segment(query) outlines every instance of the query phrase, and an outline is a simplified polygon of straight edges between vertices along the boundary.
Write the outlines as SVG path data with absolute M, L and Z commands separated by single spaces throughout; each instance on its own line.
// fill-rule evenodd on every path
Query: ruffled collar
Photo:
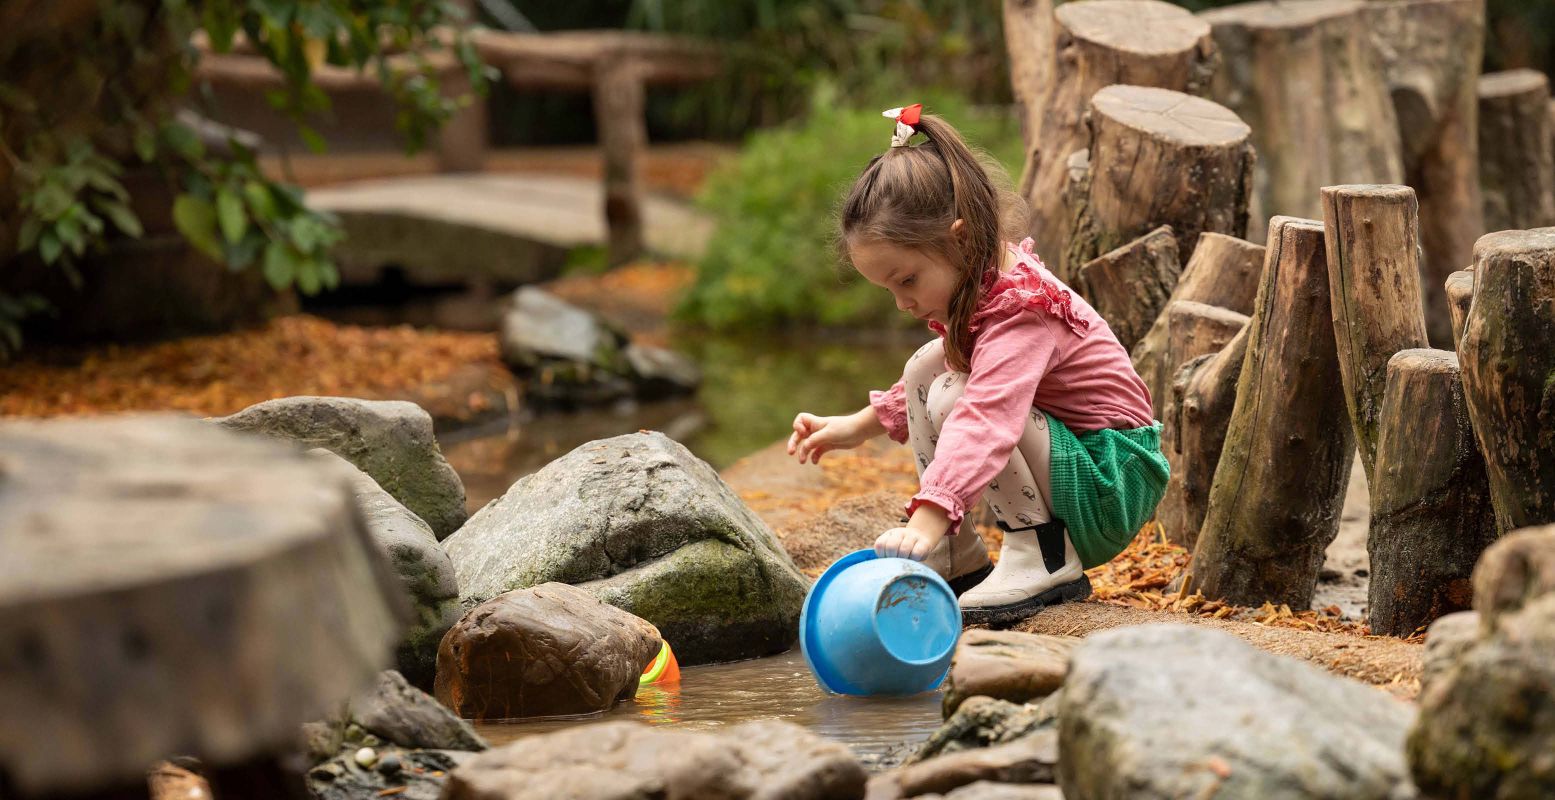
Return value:
M 1045 275 L 1046 268 L 1034 251 L 1034 241 L 1028 237 L 1018 245 L 1006 244 L 1007 249 L 1016 256 L 1016 262 L 1009 271 L 988 270 L 983 274 L 980 301 L 969 322 L 969 329 L 975 335 L 988 321 L 1007 318 L 1024 310 L 1042 310 L 1065 322 L 1077 336 L 1086 336 L 1091 324 L 1080 315 L 1074 306 L 1072 293 L 1055 280 Z M 937 322 L 929 322 L 928 327 L 941 336 L 946 336 L 945 327 Z

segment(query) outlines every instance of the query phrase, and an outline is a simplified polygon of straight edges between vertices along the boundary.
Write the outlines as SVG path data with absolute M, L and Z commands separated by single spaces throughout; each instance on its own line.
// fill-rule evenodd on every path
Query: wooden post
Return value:
M 1172 362 L 1178 365 L 1163 418 L 1163 449 L 1171 468 L 1166 493 L 1156 511 L 1156 519 L 1162 526 L 1168 540 L 1192 550 L 1197 539 L 1208 500 L 1208 493 L 1221 452 L 1242 365 L 1246 357 L 1248 316 L 1233 311 L 1180 300 L 1169 306 L 1167 315 L 1172 318 Z M 1198 329 L 1192 336 L 1183 328 Z
M 1225 234 L 1207 232 L 1202 234 L 1169 299 L 1166 308 L 1176 302 L 1189 301 L 1225 308 L 1245 315 L 1251 311 L 1264 261 L 1265 247 Z M 1171 386 L 1171 376 L 1180 364 L 1167 364 L 1167 314 L 1158 314 L 1149 330 L 1131 350 L 1133 366 L 1150 390 L 1155 418 L 1163 420 Z
M 1333 321 L 1340 370 L 1351 421 L 1368 481 L 1373 478 L 1380 410 L 1391 356 L 1400 350 L 1426 347 L 1427 340 L 1419 280 L 1419 243 L 1418 208 L 1414 191 L 1406 186 L 1347 185 L 1324 187 L 1321 194 Z
M 607 227 L 608 263 L 615 267 L 639 257 L 644 249 L 641 182 L 638 170 L 638 158 L 647 144 L 643 82 L 640 64 L 633 58 L 604 56 L 596 62 L 594 109 L 603 153 L 605 184 L 604 213 Z
M 1170 225 L 1176 236 L 1180 257 L 1192 252 L 1204 231 L 1240 236 L 1247 228 L 1247 205 L 1253 158 L 1249 129 L 1235 114 L 1213 102 L 1174 91 L 1147 87 L 1114 85 L 1097 92 L 1091 102 L 1088 176 L 1084 198 L 1071 208 L 1072 222 L 1065 262 L 1070 273 L 1092 259 L 1159 226 Z
M 1467 269 L 1451 273 L 1447 279 L 1445 287 L 1450 309 L 1455 350 L 1461 337 L 1473 296 L 1473 271 Z
M 1131 348 L 1161 313 L 1177 282 L 1181 267 L 1175 238 L 1169 226 L 1162 226 L 1135 240 L 1088 262 L 1080 271 L 1080 291 L 1107 322 L 1125 349 Z
M 1209 95 L 1240 115 L 1253 129 L 1253 143 L 1258 153 L 1248 238 L 1261 241 L 1270 215 L 1320 216 L 1319 187 L 1340 183 L 1399 183 L 1404 177 L 1394 111 L 1388 95 L 1381 60 L 1362 19 L 1363 4 L 1357 0 L 1307 0 L 1301 3 L 1266 0 L 1208 10 L 1199 15 L 1211 25 L 1226 65 L 1216 76 Z
M 1555 522 L 1555 227 L 1528 231 L 1506 231 L 1485 235 L 1475 245 L 1474 294 L 1458 350 L 1470 415 L 1487 467 L 1499 531 Z
M 1429 349 L 1405 349 L 1394 355 L 1387 364 L 1385 393 L 1378 420 L 1379 440 L 1371 486 L 1371 519 L 1368 537 L 1370 573 L 1368 616 L 1373 634 L 1410 636 L 1438 617 L 1472 607 L 1472 573 L 1481 553 L 1497 538 L 1484 466 L 1468 416 L 1456 353 Z
M 457 98 L 468 97 L 468 104 L 460 108 L 438 131 L 437 155 L 438 167 L 441 172 L 478 172 L 483 168 L 489 142 L 487 97 L 473 92 L 467 72 L 460 65 L 443 71 L 439 78 L 443 94 Z
M 1550 94 L 1549 81 L 1544 74 L 1529 68 L 1482 75 L 1478 84 L 1479 120 L 1479 163 L 1485 226 L 1487 231 L 1534 228 L 1555 225 L 1555 157 L 1551 150 Z
M 1159 87 L 1192 93 L 1201 91 L 1214 67 L 1214 51 L 1207 26 L 1181 7 L 1157 0 L 1082 0 L 1060 4 L 1054 11 L 1049 0 L 1034 3 L 1006 0 L 1005 19 L 1017 21 L 1009 36 L 1026 38 L 1020 43 L 1011 38 L 1012 87 L 1025 112 L 1023 130 L 1030 158 L 1023 174 L 1022 189 L 1032 211 L 1030 230 L 1041 253 L 1063 269 L 1059 256 L 1066 251 L 1065 228 L 1070 215 L 1061 200 L 1069 154 L 1087 146 L 1084 118 L 1094 93 L 1112 84 L 1128 84 Z M 1082 259 L 1058 275 L 1064 282 L 1073 283 Z M 1091 257 L 1135 237 L 1131 236 L 1100 249 Z M 1046 33 L 1051 39 L 1034 43 L 1029 38 Z M 1051 20 L 1036 19 L 1045 12 Z
M 1444 291 L 1445 276 L 1471 262 L 1474 240 L 1483 233 L 1478 157 L 1476 85 L 1482 59 L 1485 22 L 1485 0 L 1373 0 L 1367 3 L 1365 25 L 1377 42 L 1398 121 L 1404 161 L 1404 183 L 1415 188 L 1419 199 L 1423 250 L 1422 290 L 1425 296 L 1428 334 L 1433 347 L 1446 348 L 1452 344 L 1450 318 Z
M 1278 216 L 1271 221 L 1265 270 L 1249 327 L 1248 348 L 1201 532 L 1189 568 L 1188 587 L 1231 603 L 1257 606 L 1266 601 L 1308 608 L 1327 546 L 1335 538 L 1354 449 L 1353 433 L 1345 418 L 1345 399 L 1336 361 L 1322 223 Z

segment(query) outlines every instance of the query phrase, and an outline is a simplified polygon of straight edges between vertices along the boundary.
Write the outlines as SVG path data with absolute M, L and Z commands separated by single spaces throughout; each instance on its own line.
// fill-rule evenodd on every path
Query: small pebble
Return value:
M 364 768 L 370 768 L 377 762 L 378 758 L 376 751 L 370 747 L 364 747 L 357 750 L 354 756 L 354 761 L 360 766 Z
M 391 753 L 384 756 L 378 763 L 376 768 L 381 774 L 388 775 L 392 775 L 401 771 L 403 764 L 399 756 Z
M 362 744 L 367 747 L 378 747 L 383 744 L 383 740 L 376 736 L 371 734 L 367 734 L 362 737 Z

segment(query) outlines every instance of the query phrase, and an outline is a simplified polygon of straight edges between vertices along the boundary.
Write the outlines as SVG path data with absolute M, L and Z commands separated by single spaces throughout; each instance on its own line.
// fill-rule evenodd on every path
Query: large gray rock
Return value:
M 1480 620 L 1479 637 L 1466 645 L 1456 636 L 1448 652 L 1423 682 L 1418 720 L 1408 739 L 1408 754 L 1414 780 L 1427 797 L 1503 800 L 1555 797 L 1555 650 L 1555 525 L 1512 532 L 1486 550 L 1474 572 L 1476 612 Z M 1434 634 L 1445 618 L 1431 628 Z
M 396 652 L 398 668 L 416 686 L 430 687 L 435 673 L 437 648 L 443 636 L 463 612 L 452 563 L 427 525 L 385 491 L 367 474 L 328 450 L 314 448 L 308 455 L 330 462 L 350 481 L 370 534 L 387 555 L 412 600 L 414 618 Z
M 1422 655 L 1421 680 L 1422 692 L 1430 685 L 1445 676 L 1466 652 L 1478 642 L 1481 622 L 1477 611 L 1463 611 L 1446 615 L 1435 620 L 1428 628 Z
M 796 724 L 775 720 L 763 720 L 735 725 L 720 735 L 655 728 L 631 721 L 594 724 L 529 738 L 485 752 L 469 760 L 451 775 L 444 800 L 598 800 L 636 798 L 718 798 L 722 800 L 826 800 L 862 797 L 867 775 L 846 746 L 823 739 Z
M 650 623 L 602 602 L 581 589 L 557 582 L 507 593 L 476 606 L 449 631 L 439 647 L 435 692 L 438 700 L 462 716 L 480 720 L 585 714 L 603 711 L 635 694 L 642 673 L 661 650 L 662 638 Z
M 573 584 L 657 626 L 683 665 L 748 658 L 782 651 L 793 644 L 807 583 L 769 529 L 734 494 L 712 468 L 660 433 L 638 433 L 588 443 L 515 483 L 508 492 L 476 513 L 444 546 L 452 558 L 465 606 L 472 606 L 504 592 L 552 581 Z
M 380 674 L 378 682 L 370 689 L 351 699 L 349 710 L 351 720 L 363 729 L 391 743 L 408 748 L 478 751 L 487 749 L 488 745 L 473 727 L 425 692 L 409 684 L 401 674 L 391 669 Z
M 434 436 L 431 417 L 416 404 L 402 401 L 379 401 L 342 397 L 294 396 L 260 403 L 214 421 L 230 429 L 255 432 L 298 442 L 306 448 L 320 447 L 336 453 L 368 474 L 385 490 L 425 522 L 440 540 L 459 528 L 467 518 L 463 483 L 443 456 Z
M 1226 633 L 1182 625 L 1148 625 L 1106 631 L 1089 637 L 1073 654 L 1060 708 L 1061 785 L 1067 798 L 1128 797 L 1142 800 L 1193 797 L 1281 799 L 1312 798 L 1396 800 L 1413 795 L 1403 754 L 1404 736 L 1415 715 L 1411 707 L 1372 687 L 1325 672 L 1305 662 L 1265 653 Z

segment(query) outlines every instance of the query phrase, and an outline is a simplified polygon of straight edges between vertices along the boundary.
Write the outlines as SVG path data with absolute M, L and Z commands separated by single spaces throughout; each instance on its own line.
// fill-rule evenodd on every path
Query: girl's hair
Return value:
M 987 270 L 998 269 L 1002 241 L 1025 223 L 1024 204 L 1009 188 L 1003 169 L 985 155 L 972 149 L 951 125 L 938 116 L 923 114 L 915 129 L 927 138 L 921 144 L 895 147 L 872 159 L 849 191 L 841 209 L 841 247 L 844 258 L 849 243 L 864 240 L 882 240 L 898 246 L 937 251 L 961 270 L 948 310 L 946 359 L 956 371 L 969 371 L 972 341 L 969 325 Z M 965 221 L 960 236 L 951 237 L 950 228 L 957 219 Z

